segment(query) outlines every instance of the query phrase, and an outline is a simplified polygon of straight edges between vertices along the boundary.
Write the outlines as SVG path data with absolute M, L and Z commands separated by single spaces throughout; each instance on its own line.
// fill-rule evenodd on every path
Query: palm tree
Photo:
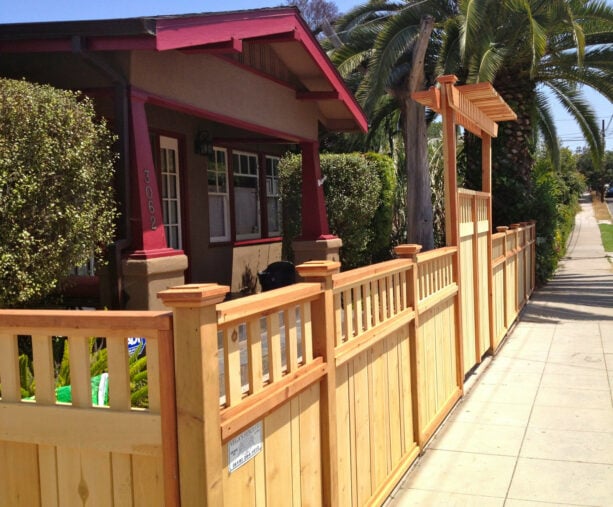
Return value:
M 432 0 L 392 2 L 374 0 L 355 9 L 337 22 L 336 31 L 343 45 L 330 50 L 330 56 L 355 93 L 370 119 L 371 134 L 389 140 L 389 144 L 393 145 L 396 131 L 401 132 L 407 181 L 407 242 L 422 244 L 425 250 L 433 248 L 433 221 L 430 182 L 428 167 L 427 126 L 424 108 L 410 98 L 412 92 L 427 89 L 434 81 L 436 55 L 443 35 L 442 29 L 444 21 L 456 14 L 456 2 L 449 0 Z
M 542 135 L 556 165 L 559 160 L 559 144 L 551 109 L 552 97 L 561 103 L 579 125 L 597 165 L 602 157 L 603 144 L 595 114 L 580 89 L 586 85 L 613 101 L 613 9 L 603 0 L 460 0 L 459 5 L 460 12 L 448 25 L 447 36 L 438 61 L 440 73 L 454 72 L 466 83 L 489 81 L 519 116 L 517 122 L 504 124 L 493 146 L 494 193 L 505 197 L 494 201 L 494 215 L 500 224 L 520 220 L 521 206 L 504 206 L 504 201 L 520 203 L 529 186 L 537 135 Z M 470 142 L 467 138 L 465 148 L 470 157 Z

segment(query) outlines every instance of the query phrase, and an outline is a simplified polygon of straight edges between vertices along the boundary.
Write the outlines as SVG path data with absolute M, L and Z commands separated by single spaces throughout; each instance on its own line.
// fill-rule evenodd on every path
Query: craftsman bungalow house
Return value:
M 299 149 L 303 156 L 303 235 L 295 245 L 297 259 L 322 258 L 337 255 L 340 239 L 330 236 L 319 178 L 318 128 L 336 131 L 367 130 L 364 114 L 294 7 L 245 11 L 111 20 L 0 25 L 0 76 L 18 78 L 81 91 L 94 99 L 98 113 L 107 118 L 118 136 L 119 163 L 116 184 L 122 214 L 116 242 L 109 250 L 110 263 L 100 278 L 101 303 L 109 307 L 141 309 L 160 307 L 155 295 L 159 290 L 186 282 L 214 282 L 230 285 L 236 292 L 262 268 L 281 257 L 281 235 L 277 161 L 289 149 Z

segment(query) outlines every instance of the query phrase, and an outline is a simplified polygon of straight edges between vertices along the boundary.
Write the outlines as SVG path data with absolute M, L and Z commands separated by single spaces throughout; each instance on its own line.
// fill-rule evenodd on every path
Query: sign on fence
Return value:
M 229 474 L 250 460 L 262 451 L 263 446 L 262 439 L 262 422 L 260 421 L 242 433 L 233 439 L 228 444 L 228 464 Z

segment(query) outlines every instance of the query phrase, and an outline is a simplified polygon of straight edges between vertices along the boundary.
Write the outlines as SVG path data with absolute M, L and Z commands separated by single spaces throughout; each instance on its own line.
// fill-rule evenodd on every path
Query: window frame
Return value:
M 278 165 L 281 157 L 272 155 L 264 154 L 264 169 L 265 190 L 266 218 L 266 237 L 269 238 L 280 237 L 282 233 L 282 212 L 280 204 L 279 175 Z M 270 197 L 277 202 L 277 211 L 278 229 L 271 230 L 271 225 L 269 219 L 269 211 L 268 206 Z M 273 168 L 274 174 L 270 176 L 268 173 L 268 161 L 276 161 Z M 272 178 L 273 182 L 273 193 L 269 193 L 269 178 Z
M 167 247 L 182 251 L 183 245 L 181 183 L 180 146 L 178 138 L 160 134 L 156 136 L 157 140 L 158 163 L 159 167 L 158 171 L 160 182 L 160 196 L 162 207 L 162 218 L 166 240 Z M 176 170 L 173 174 L 166 169 L 166 161 L 163 150 L 169 150 L 175 152 L 175 164 Z M 176 228 L 177 234 L 177 245 L 171 244 L 170 228 Z M 170 208 L 167 213 L 167 205 L 174 207 L 176 221 L 170 224 Z M 174 197 L 170 192 L 170 184 L 173 179 L 175 193 Z
M 262 194 L 260 186 L 261 184 L 261 166 L 259 153 L 242 150 L 231 150 L 231 161 L 232 184 L 231 203 L 233 215 L 234 234 L 235 242 L 249 241 L 262 239 L 263 235 L 262 212 L 261 198 Z M 257 232 L 243 233 L 239 234 L 238 230 L 236 206 L 237 202 L 236 189 L 237 189 L 236 180 L 237 177 L 255 179 L 255 184 L 254 188 L 255 194 L 256 220 Z M 235 157 L 240 161 L 243 156 L 255 161 L 256 167 L 255 175 L 249 174 L 250 162 L 248 163 L 247 172 L 242 172 L 237 173 L 237 169 L 235 166 Z M 252 188 L 250 187 L 239 187 L 242 188 Z
M 214 160 L 209 160 L 207 167 L 207 192 L 209 200 L 208 202 L 209 236 L 210 243 L 223 243 L 231 241 L 232 237 L 232 232 L 230 216 L 230 212 L 232 204 L 231 199 L 231 193 L 229 175 L 229 149 L 221 147 L 213 147 L 214 156 Z M 212 195 L 221 197 L 224 204 L 223 214 L 224 230 L 226 234 L 223 236 L 212 236 L 211 217 L 211 202 L 210 198 Z M 211 187 L 209 183 L 210 172 L 213 164 L 217 165 L 217 153 L 223 153 L 225 158 L 223 172 L 225 179 L 225 192 L 219 191 L 211 191 Z M 219 188 L 218 177 L 216 177 L 216 188 Z M 214 171 L 217 175 L 222 173 L 220 170 Z
M 214 145 L 214 152 L 222 151 L 226 154 L 227 210 L 224 220 L 229 220 L 228 234 L 223 237 L 210 235 L 212 230 L 209 210 L 209 245 L 217 245 L 230 243 L 236 246 L 260 243 L 267 243 L 279 241 L 282 233 L 282 212 L 280 206 L 280 195 L 278 189 L 278 168 L 275 172 L 274 179 L 276 183 L 275 193 L 269 193 L 268 182 L 268 163 L 272 160 L 277 161 L 275 168 L 282 156 L 274 155 L 269 153 L 241 148 L 233 148 L 229 145 Z M 239 234 L 237 230 L 236 195 L 236 177 L 251 177 L 255 179 L 255 185 L 246 188 L 253 188 L 256 194 L 257 217 L 259 232 Z M 275 198 L 278 203 L 278 219 L 279 229 L 271 232 L 268 217 L 268 198 Z M 236 157 L 246 156 L 253 160 L 256 166 L 256 173 L 251 175 L 242 168 L 238 173 L 236 169 Z M 208 172 L 207 175 L 207 195 L 220 195 L 210 189 Z M 215 163 L 213 159 L 209 159 L 208 164 Z

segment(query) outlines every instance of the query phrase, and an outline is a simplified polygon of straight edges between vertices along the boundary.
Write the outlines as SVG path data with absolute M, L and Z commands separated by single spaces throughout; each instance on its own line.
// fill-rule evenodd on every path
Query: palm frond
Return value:
M 567 84 L 563 79 L 548 81 L 544 83 L 553 93 L 565 110 L 574 118 L 581 130 L 584 138 L 588 144 L 593 159 L 596 166 L 600 167 L 604 149 L 598 123 L 597 118 L 592 108 L 580 90 Z
M 560 161 L 560 145 L 555 122 L 549 102 L 548 97 L 539 89 L 536 96 L 537 112 L 537 127 L 544 141 L 553 163 L 554 167 L 559 167 Z

